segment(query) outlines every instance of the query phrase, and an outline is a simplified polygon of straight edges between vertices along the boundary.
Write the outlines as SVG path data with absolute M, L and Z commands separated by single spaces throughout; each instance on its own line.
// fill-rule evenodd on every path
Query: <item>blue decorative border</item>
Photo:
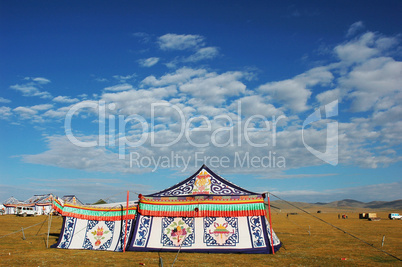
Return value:
M 119 240 L 114 251 L 123 251 L 124 242 L 125 228 L 126 224 L 126 220 L 122 220 L 121 223 L 121 228 Z M 133 223 L 134 220 L 130 219 L 131 220 L 127 220 L 127 231 L 126 244 L 129 244 L 130 234 Z
M 63 230 L 62 239 L 59 244 L 58 247 L 68 249 L 70 245 L 75 229 L 77 218 L 69 217 L 65 217 L 64 229 Z
M 152 217 L 148 216 L 143 216 L 141 215 L 138 219 L 138 230 L 137 228 L 135 239 L 133 243 L 133 246 L 145 247 L 148 240 L 151 229 L 151 227 Z
M 247 217 L 252 245 L 255 248 L 260 247 L 264 247 L 266 246 L 264 236 L 264 230 L 262 226 L 261 220 L 261 216 L 249 216 L 251 217 Z

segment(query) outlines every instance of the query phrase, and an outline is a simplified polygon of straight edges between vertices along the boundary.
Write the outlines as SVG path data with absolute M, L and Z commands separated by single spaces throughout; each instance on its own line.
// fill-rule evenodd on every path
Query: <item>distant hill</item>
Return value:
M 339 208 L 346 207 L 361 208 L 365 208 L 366 204 L 366 203 L 350 199 L 343 199 L 345 200 L 336 201 L 325 204 L 324 205 L 328 207 L 335 207 Z
M 398 209 L 402 209 L 402 199 L 398 200 L 388 202 L 380 201 L 376 201 L 370 202 L 366 204 L 368 208 L 385 208 Z
M 367 209 L 371 209 L 402 210 L 402 199 L 398 200 L 390 201 L 373 201 L 367 203 L 351 199 L 345 199 L 343 200 L 335 201 L 328 203 L 319 202 L 315 203 L 295 202 L 289 202 L 292 204 L 300 208 L 305 209 L 348 209 L 360 209 L 358 210 Z M 290 205 L 280 200 L 275 200 L 277 201 L 272 201 L 272 205 L 280 209 L 285 210 L 295 208 Z
M 107 202 L 105 200 L 101 199 L 100 198 L 97 202 L 93 203 L 92 204 L 92 205 L 107 204 Z

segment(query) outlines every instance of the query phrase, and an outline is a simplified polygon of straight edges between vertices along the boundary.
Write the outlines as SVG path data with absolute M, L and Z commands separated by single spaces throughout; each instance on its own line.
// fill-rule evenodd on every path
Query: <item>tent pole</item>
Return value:
M 129 191 L 127 191 L 127 197 L 126 212 L 126 217 L 125 230 L 124 241 L 123 248 L 123 252 L 125 252 L 126 244 L 127 231 L 128 217 L 129 200 Z
M 48 244 L 49 240 L 50 229 L 51 227 L 52 215 L 50 212 L 49 215 L 48 215 L 50 219 L 48 221 L 48 228 L 47 239 L 46 248 L 49 248 Z
M 271 215 L 270 200 L 270 194 L 268 191 L 267 195 L 268 201 L 269 218 L 270 230 L 271 242 L 272 254 L 275 254 L 273 242 L 273 238 L 272 223 Z

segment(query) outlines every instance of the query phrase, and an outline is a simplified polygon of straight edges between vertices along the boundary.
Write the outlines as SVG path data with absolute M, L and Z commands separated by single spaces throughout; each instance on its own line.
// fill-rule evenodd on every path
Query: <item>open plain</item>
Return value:
M 297 266 L 402 266 L 401 261 L 375 248 L 379 248 L 402 260 L 402 220 L 391 220 L 386 217 L 391 212 L 398 212 L 398 210 L 386 211 L 374 211 L 381 220 L 377 221 L 370 221 L 359 218 L 359 212 L 365 212 L 365 210 L 353 208 L 338 209 L 332 208 L 323 208 L 319 214 L 316 207 L 311 207 L 306 209 L 313 215 L 343 230 L 339 230 L 308 214 L 294 208 L 274 210 L 272 216 L 273 228 L 283 244 L 282 248 L 274 255 L 258 254 L 224 254 L 180 253 L 173 266 L 288 266 L 292 265 Z M 46 248 L 49 216 L 27 217 L 19 217 L 12 215 L 2 215 L 0 219 L 0 266 L 59 266 L 63 265 L 72 266 L 158 266 L 161 258 L 164 266 L 171 266 L 178 253 L 147 253 L 129 252 L 121 253 L 115 252 L 80 250 L 71 250 Z M 49 234 L 49 245 L 56 243 L 62 226 L 62 217 L 53 216 Z M 338 219 L 338 215 L 347 215 L 348 219 Z M 351 236 L 347 232 L 368 243 L 367 244 Z M 385 235 L 383 247 L 382 241 Z M 20 231 L 23 226 L 24 232 Z

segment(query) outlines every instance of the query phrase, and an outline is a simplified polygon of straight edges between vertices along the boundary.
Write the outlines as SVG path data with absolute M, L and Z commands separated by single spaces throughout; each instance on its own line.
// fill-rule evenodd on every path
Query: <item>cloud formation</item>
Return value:
M 203 46 L 204 39 L 205 38 L 199 35 L 186 34 L 188 35 L 182 34 L 176 34 L 170 33 L 159 37 L 158 42 L 160 49 L 165 50 L 179 50 L 194 49 L 198 47 Z
M 258 72 L 238 70 L 219 71 L 206 67 L 191 67 L 191 63 L 217 57 L 219 48 L 205 46 L 205 38 L 198 35 L 167 34 L 158 38 L 159 48 L 167 53 L 177 50 L 192 53 L 186 57 L 190 65 L 176 67 L 161 75 L 154 74 L 142 77 L 136 74 L 114 76 L 118 83 L 107 87 L 100 95 L 84 100 L 93 103 L 105 102 L 105 118 L 114 118 L 116 127 L 105 133 L 106 140 L 114 139 L 115 144 L 89 148 L 76 147 L 60 135 L 49 136 L 46 140 L 48 147 L 46 151 L 35 155 L 23 155 L 25 162 L 91 171 L 133 173 L 153 170 L 154 164 L 142 169 L 129 168 L 128 156 L 130 152 L 140 153 L 142 157 L 155 158 L 169 157 L 172 152 L 188 159 L 191 164 L 196 165 L 195 152 L 212 157 L 227 157 L 232 164 L 229 172 L 264 174 L 268 167 L 234 164 L 253 157 L 266 160 L 283 157 L 287 163 L 277 170 L 269 167 L 274 175 L 267 178 L 297 178 L 284 174 L 286 170 L 310 166 L 319 166 L 327 163 L 312 155 L 306 148 L 306 144 L 321 152 L 326 151 L 327 124 L 338 119 L 339 155 L 339 164 L 375 168 L 388 166 L 402 160 L 393 147 L 402 142 L 401 104 L 402 96 L 402 62 L 392 55 L 392 50 L 400 45 L 399 39 L 371 32 L 359 33 L 363 25 L 358 23 L 349 29 L 350 39 L 333 47 L 332 53 L 337 56 L 335 61 L 314 67 L 287 79 L 273 81 L 251 80 L 249 76 L 258 77 Z M 37 121 L 58 120 L 62 119 L 78 98 L 59 96 L 52 100 L 65 106 L 55 108 L 51 105 L 22 106 L 12 109 L 3 106 L 0 110 L 4 119 L 17 114 L 22 119 L 33 118 Z M 339 100 L 341 112 L 348 112 L 348 116 L 340 118 L 326 118 L 323 105 Z M 26 84 L 13 86 L 32 88 L 24 91 L 27 96 L 39 93 L 40 84 L 46 84 L 45 80 L 35 80 L 30 78 Z M 126 159 L 118 159 L 117 142 L 136 142 L 145 138 L 140 147 L 125 146 Z M 77 120 L 86 120 L 93 124 L 99 122 L 99 114 L 92 110 L 85 110 L 85 115 L 73 117 Z M 321 109 L 322 119 L 303 128 L 303 122 L 316 109 Z M 79 140 L 96 140 L 95 136 L 79 129 Z M 154 146 L 155 142 L 160 144 L 174 141 L 168 148 Z M 149 67 L 154 62 L 159 62 L 159 57 L 149 57 Z M 119 121 L 119 115 L 123 117 L 124 121 Z

